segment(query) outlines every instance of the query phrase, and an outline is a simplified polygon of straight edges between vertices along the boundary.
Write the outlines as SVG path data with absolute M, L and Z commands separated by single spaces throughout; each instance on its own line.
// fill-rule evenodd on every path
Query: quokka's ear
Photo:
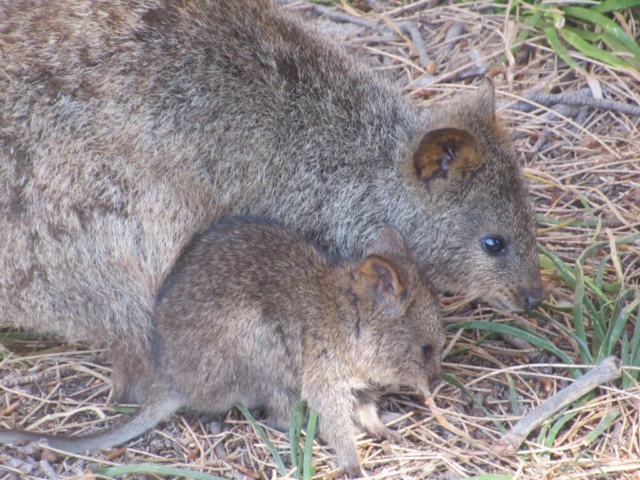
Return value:
M 406 256 L 410 252 L 403 236 L 397 228 L 390 226 L 385 226 L 373 243 L 368 247 L 367 252 L 368 255 L 383 254 L 395 254 L 399 256 Z
M 480 157 L 479 146 L 477 141 L 468 131 L 456 128 L 442 128 L 427 132 L 423 137 L 413 155 L 413 167 L 418 178 L 425 183 L 438 178 L 449 179 L 449 178 L 464 179 L 478 166 Z
M 491 125 L 495 125 L 496 118 L 495 107 L 495 91 L 493 82 L 489 77 L 485 77 L 480 84 L 476 94 L 476 101 L 479 114 L 485 119 L 485 121 Z
M 356 281 L 356 292 L 362 301 L 370 302 L 375 309 L 382 312 L 385 317 L 396 318 L 403 314 L 406 307 L 406 297 L 404 281 L 402 279 L 401 273 L 397 267 L 393 262 L 377 255 L 368 255 L 358 268 L 358 277 Z

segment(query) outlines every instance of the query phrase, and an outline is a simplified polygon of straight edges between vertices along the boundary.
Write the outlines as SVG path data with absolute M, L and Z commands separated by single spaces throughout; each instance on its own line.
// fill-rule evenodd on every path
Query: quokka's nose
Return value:
M 441 377 L 438 373 L 438 375 L 435 375 L 429 376 L 429 386 L 431 390 L 433 389 L 441 383 Z
M 521 291 L 524 296 L 525 306 L 526 310 L 532 310 L 538 307 L 541 303 L 544 297 L 544 292 L 542 287 L 537 287 L 527 290 Z

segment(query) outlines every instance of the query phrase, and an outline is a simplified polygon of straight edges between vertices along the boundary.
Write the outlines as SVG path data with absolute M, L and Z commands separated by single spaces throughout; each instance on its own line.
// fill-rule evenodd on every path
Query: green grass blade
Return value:
M 580 262 L 576 262 L 575 269 L 575 277 L 576 281 L 574 293 L 573 306 L 573 310 L 574 324 L 576 335 L 586 343 L 588 341 L 586 334 L 583 317 L 583 309 L 585 289 L 584 284 L 584 276 L 582 266 Z M 588 349 L 584 349 L 580 346 L 580 356 L 583 364 L 587 364 L 592 363 L 592 356 Z
M 590 351 L 592 352 L 595 358 L 597 358 L 602 345 L 605 340 L 606 332 L 608 329 L 608 317 L 607 310 L 609 309 L 611 302 L 608 302 L 602 306 L 599 313 L 592 318 L 591 324 L 593 332 L 592 335 L 592 342 Z
M 511 335 L 527 341 L 535 346 L 543 349 L 553 354 L 566 364 L 570 365 L 574 364 L 573 360 L 565 353 L 548 340 L 528 331 L 511 326 L 498 323 L 491 323 L 479 321 L 470 321 L 452 324 L 452 328 L 457 328 L 474 329 L 486 331 L 491 331 L 506 335 Z M 575 369 L 570 369 L 579 377 L 581 374 Z
M 632 366 L 640 366 L 640 308 L 639 308 L 636 315 L 636 319 L 634 327 L 634 331 L 630 346 L 631 350 L 630 353 L 632 361 L 629 365 Z M 636 371 L 631 373 L 632 375 L 634 374 L 637 376 L 640 372 Z
M 623 360 L 623 365 L 627 365 L 631 366 L 640 367 L 640 308 L 638 308 L 636 316 L 633 335 L 629 345 L 628 363 L 624 363 L 624 357 Z M 628 370 L 627 375 L 623 375 L 623 388 L 629 388 L 635 385 L 633 380 L 638 381 L 640 378 L 640 370 Z
M 294 473 L 296 479 L 300 478 L 301 472 L 299 460 L 301 457 L 300 447 L 299 442 L 303 423 L 306 411 L 306 406 L 302 400 L 298 400 L 295 404 L 292 415 L 289 434 L 291 453 L 291 462 Z
M 245 406 L 239 403 L 236 406 L 250 423 L 255 431 L 265 444 L 271 453 L 279 471 L 282 476 L 286 476 L 288 472 L 277 449 L 273 443 L 271 442 L 263 428 L 259 425 L 253 416 Z
M 540 22 L 544 14 L 544 9 L 540 8 L 541 9 L 537 9 L 525 20 L 524 25 L 528 27 L 533 27 Z M 514 43 L 517 45 L 529 38 L 529 37 L 532 32 L 532 28 L 524 28 L 518 33 L 515 39 Z
M 4 333 L 0 334 L 0 341 L 12 340 L 25 341 L 42 341 L 47 340 L 48 337 L 46 333 L 26 331 L 16 330 L 12 329 Z
M 117 478 L 129 474 L 151 474 L 160 476 L 164 478 L 169 477 L 179 477 L 196 480 L 229 480 L 222 477 L 212 475 L 196 471 L 174 467 L 170 467 L 149 463 L 139 463 L 141 464 L 124 465 L 112 467 L 95 468 L 91 469 L 93 473 L 110 477 Z
M 315 472 L 315 468 L 313 465 L 313 445 L 318 416 L 317 412 L 315 410 L 311 410 L 307 427 L 304 452 L 303 473 L 303 480 L 310 480 Z
M 545 248 L 538 244 L 537 248 L 539 253 L 540 253 L 546 257 L 551 261 L 558 272 L 559 276 L 561 280 L 572 288 L 576 287 L 575 286 L 575 278 L 573 274 L 569 269 L 567 265 L 562 261 L 554 254 L 547 250 Z
M 636 6 L 640 6 L 640 0 L 605 0 L 589 8 L 591 10 L 600 13 L 604 13 L 631 8 Z
M 634 39 L 630 36 L 615 22 L 602 14 L 590 9 L 586 9 L 581 7 L 568 6 L 563 8 L 564 13 L 569 16 L 597 25 L 624 45 L 628 51 L 632 53 L 640 61 L 640 48 Z
M 576 262 L 584 265 L 586 260 L 600 250 L 609 246 L 609 241 L 601 241 L 593 244 L 584 250 Z M 608 297 L 599 289 L 594 281 L 589 279 L 585 278 L 585 284 L 597 295 L 599 300 L 604 303 L 609 301 Z M 616 246 L 628 244 L 640 239 L 640 232 L 632 234 L 616 240 L 615 241 Z M 554 255 L 538 246 L 539 251 L 544 250 L 546 256 L 550 255 L 555 257 Z M 575 288 L 575 283 L 568 285 Z M 558 262 L 562 264 L 562 261 L 556 258 Z
M 617 56 L 594 46 L 577 35 L 569 28 L 565 26 L 560 32 L 564 40 L 586 56 L 602 62 L 620 70 L 628 70 L 630 65 Z
M 590 204 L 589 200 L 585 197 L 583 193 L 579 191 L 576 191 L 577 195 L 580 201 L 585 209 L 589 214 L 590 218 L 595 221 L 597 218 Z
M 619 352 L 615 352 L 615 345 L 621 337 L 624 329 L 626 328 L 627 322 L 632 313 L 637 309 L 640 304 L 640 295 L 628 305 L 620 311 L 618 315 L 614 316 L 611 321 L 609 330 L 601 348 L 600 359 L 603 359 L 608 356 L 613 355 L 619 356 Z M 630 289 L 623 293 L 631 292 L 632 293 L 634 289 Z
M 630 342 L 626 333 L 624 331 L 621 340 L 621 349 L 620 358 L 623 365 L 631 365 L 632 359 Z M 623 389 L 631 388 L 631 381 L 627 375 L 622 375 L 622 381 Z
M 555 225 L 569 226 L 571 227 L 575 226 L 588 227 L 593 227 L 597 226 L 597 220 L 575 220 L 567 221 L 554 218 L 543 215 L 537 214 L 535 217 L 537 222 L 546 224 Z
M 619 409 L 615 409 L 610 411 L 604 416 L 596 427 L 592 431 L 587 434 L 582 442 L 584 446 L 588 446 L 590 444 L 603 434 L 607 430 L 611 427 L 612 423 L 619 417 L 621 413 Z
M 619 281 L 615 283 L 609 284 L 605 283 L 602 287 L 601 290 L 608 293 L 619 293 L 622 287 L 622 285 Z
M 548 424 L 544 424 L 540 429 L 540 433 L 538 435 L 536 442 L 538 445 L 542 445 L 544 441 L 547 436 L 549 428 Z M 548 462 L 550 459 L 550 455 L 549 451 L 548 451 L 541 453 L 541 460 L 544 462 Z
M 546 302 L 543 301 L 541 305 L 543 310 L 550 310 L 564 313 L 568 313 L 572 311 L 572 306 L 558 305 Z M 532 311 L 531 314 L 537 314 L 540 312 Z M 549 317 L 545 317 L 545 322 L 546 320 Z
M 602 40 L 602 34 L 600 33 L 573 27 L 568 25 L 563 28 L 568 29 L 585 40 L 589 42 L 597 42 Z
M 602 39 L 609 48 L 611 49 L 614 54 L 617 52 L 628 52 L 628 49 L 612 35 L 605 32 L 600 34 Z M 630 57 L 626 56 L 622 57 L 622 60 L 630 64 L 634 69 L 640 69 L 640 60 L 633 55 Z
M 511 407 L 512 414 L 518 416 L 521 414 L 520 411 L 518 399 L 518 394 L 516 386 L 511 375 L 507 374 L 505 375 L 509 388 L 509 400 Z
M 534 311 L 528 313 L 528 315 L 541 321 L 546 322 L 553 323 L 556 327 L 562 331 L 568 336 L 570 337 L 578 344 L 579 348 L 589 351 L 589 347 L 587 342 L 578 336 L 574 331 L 569 329 L 563 324 L 551 316 L 545 315 L 539 312 L 532 312 Z M 556 310 L 561 311 L 560 308 Z M 570 306 L 569 309 L 573 309 Z
M 554 422 L 554 423 L 549 430 L 548 434 L 545 439 L 544 446 L 550 449 L 552 448 L 556 438 L 558 434 L 564 425 L 578 415 L 578 412 L 572 412 L 574 413 L 563 415 Z
M 604 276 L 606 267 L 608 263 L 611 258 L 611 254 L 606 254 L 600 262 L 596 277 L 595 283 L 598 288 L 603 289 L 604 285 Z
M 555 28 L 551 26 L 543 27 L 543 31 L 549 44 L 554 51 L 566 64 L 575 70 L 588 77 L 588 73 L 570 56 L 570 54 L 561 42 L 559 37 Z

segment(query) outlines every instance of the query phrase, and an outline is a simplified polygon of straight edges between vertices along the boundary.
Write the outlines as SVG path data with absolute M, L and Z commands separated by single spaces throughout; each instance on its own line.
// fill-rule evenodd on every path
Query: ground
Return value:
M 611 243 L 639 230 L 640 222 L 640 139 L 638 112 L 620 111 L 617 104 L 639 108 L 640 88 L 636 78 L 597 62 L 587 63 L 591 81 L 565 65 L 535 32 L 509 54 L 522 25 L 509 20 L 488 1 L 459 4 L 422 0 L 411 6 L 399 1 L 363 1 L 327 6 L 289 1 L 287 7 L 301 11 L 347 48 L 396 81 L 418 103 L 426 107 L 449 100 L 475 86 L 482 75 L 491 75 L 497 88 L 498 113 L 510 129 L 530 187 L 539 222 L 539 244 L 570 266 L 597 239 Z M 514 338 L 481 330 L 449 327 L 447 354 L 443 368 L 448 376 L 429 402 L 407 390 L 387 392 L 380 404 L 404 441 L 382 442 L 360 435 L 357 448 L 370 478 L 449 479 L 495 474 L 490 478 L 547 479 L 640 478 L 640 389 L 632 380 L 625 390 L 610 383 L 530 435 L 516 455 L 495 456 L 489 449 L 521 416 L 573 381 L 565 361 Z M 128 446 L 84 457 L 0 447 L 0 479 L 23 478 L 91 477 L 92 467 L 146 463 L 185 468 L 227 478 L 275 478 L 279 476 L 272 454 L 247 420 L 236 409 L 224 417 L 179 414 Z M 102 361 L 100 352 L 69 346 L 55 339 L 20 335 L 5 330 L 0 368 L 0 423 L 2 427 L 49 429 L 54 432 L 79 434 L 88 429 L 100 428 L 133 410 L 112 405 L 109 365 Z M 580 365 L 577 343 L 570 335 L 575 318 L 570 309 L 575 293 L 548 261 L 541 262 L 548 299 L 538 315 L 513 314 L 455 297 L 443 298 L 448 323 L 489 320 L 496 324 L 522 326 L 550 341 Z M 640 281 L 640 241 L 617 247 L 620 261 L 604 261 L 602 273 L 605 282 L 637 286 Z M 318 441 L 312 451 L 318 479 L 337 476 L 335 459 Z M 576 97 L 592 99 L 599 94 L 614 102 L 602 108 L 557 103 L 552 95 L 572 93 Z M 289 467 L 289 436 L 264 428 Z M 128 478 L 161 478 L 167 474 L 135 474 Z M 594 273 L 599 263 L 585 265 L 585 273 Z M 612 252 L 609 246 L 598 258 Z

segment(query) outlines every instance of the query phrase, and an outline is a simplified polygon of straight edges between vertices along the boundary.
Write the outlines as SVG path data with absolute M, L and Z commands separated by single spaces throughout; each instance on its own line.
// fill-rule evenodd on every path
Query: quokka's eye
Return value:
M 506 243 L 504 239 L 500 236 L 496 235 L 491 235 L 484 237 L 481 241 L 483 249 L 490 255 L 497 256 L 506 253 Z
M 422 351 L 425 356 L 430 356 L 433 350 L 432 346 L 430 345 L 424 345 L 420 347 Z

